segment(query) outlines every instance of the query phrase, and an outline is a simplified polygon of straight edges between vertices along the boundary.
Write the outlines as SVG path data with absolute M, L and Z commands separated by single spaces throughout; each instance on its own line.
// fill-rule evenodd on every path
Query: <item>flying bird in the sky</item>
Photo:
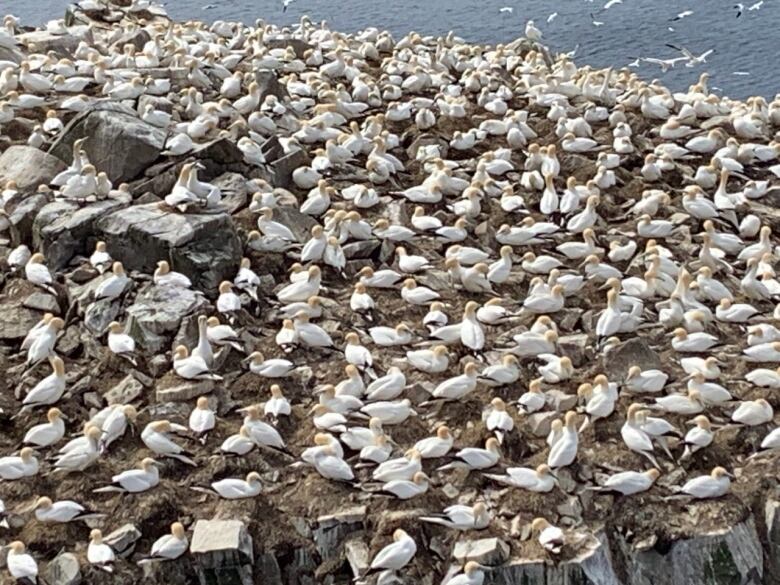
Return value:
M 670 20 L 673 21 L 678 21 L 683 19 L 694 14 L 694 10 L 685 10 L 672 19 Z

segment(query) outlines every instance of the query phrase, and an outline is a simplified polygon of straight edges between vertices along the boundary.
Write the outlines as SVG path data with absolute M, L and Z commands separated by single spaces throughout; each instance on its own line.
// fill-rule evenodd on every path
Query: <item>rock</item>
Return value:
M 38 149 L 22 145 L 15 145 L 4 151 L 0 157 L 0 183 L 4 183 L 9 180 L 16 180 L 19 190 L 35 189 L 42 184 L 47 184 L 60 172 L 66 169 L 67 165 L 59 158 L 46 153 Z
M 108 325 L 118 317 L 120 309 L 120 304 L 109 299 L 101 299 L 89 304 L 85 312 L 84 321 L 85 326 L 94 334 L 101 335 L 106 332 Z
M 493 537 L 475 540 L 461 541 L 456 542 L 453 551 L 452 556 L 462 564 L 464 564 L 468 561 L 474 561 L 484 565 L 492 566 L 499 565 L 506 561 L 509 557 L 510 551 L 509 545 L 502 540 Z
M 147 365 L 148 365 L 149 371 L 153 378 L 157 378 L 163 375 L 169 368 L 169 363 L 167 357 L 164 355 L 156 355 L 150 359 Z
M 159 260 L 167 260 L 173 270 L 183 273 L 191 279 L 194 287 L 208 293 L 216 293 L 219 283 L 226 279 L 233 280 L 243 252 L 234 224 L 226 213 L 206 214 L 182 214 L 165 211 L 153 203 L 121 209 L 102 218 L 97 225 L 97 232 L 106 243 L 114 258 L 123 262 L 127 269 L 153 273 Z
M 138 98 L 137 110 L 136 110 L 139 116 L 144 112 L 147 105 L 151 104 L 154 109 L 171 113 L 173 112 L 173 103 L 165 97 L 148 95 L 144 94 Z
M 317 525 L 313 530 L 313 540 L 318 551 L 323 560 L 334 558 L 340 554 L 341 545 L 347 536 L 364 529 L 364 522 L 367 511 L 366 506 L 359 506 L 340 511 L 330 515 L 322 516 L 317 519 Z
M 222 584 L 252 585 L 252 565 L 254 560 L 252 539 L 243 522 L 236 520 L 198 520 L 195 525 L 190 546 L 190 552 L 193 556 L 195 569 L 201 585 Z
M 69 357 L 73 357 L 81 346 L 80 332 L 78 326 L 72 325 L 66 329 L 64 334 L 58 338 L 56 346 L 57 351 L 62 354 Z
M 287 206 L 279 207 L 273 210 L 274 221 L 281 223 L 286 226 L 292 231 L 298 242 L 305 243 L 310 237 L 311 228 L 318 223 L 310 216 L 302 213 L 295 208 Z
M 128 375 L 120 381 L 117 385 L 105 392 L 103 398 L 108 405 L 117 404 L 127 404 L 135 400 L 142 395 L 144 388 L 143 384 L 131 375 Z
M 138 346 L 150 353 L 158 352 L 168 345 L 169 341 L 177 331 L 181 320 L 186 316 L 203 309 L 207 303 L 205 299 L 194 291 L 166 286 L 149 286 L 137 295 L 134 303 L 126 309 L 128 317 L 133 320 L 130 333 L 137 341 Z
M 380 245 L 380 241 L 375 239 L 370 240 L 360 240 L 344 245 L 342 249 L 347 259 L 363 259 L 370 258 L 372 255 Z
M 49 562 L 43 572 L 43 576 L 47 585 L 79 585 L 82 581 L 78 559 L 73 553 L 62 553 Z
M 210 392 L 214 389 L 214 382 L 211 380 L 201 380 L 199 381 L 190 381 L 183 384 L 172 387 L 161 389 L 157 389 L 155 394 L 157 402 L 182 402 L 189 401 L 197 397 Z
M 225 172 L 227 166 L 239 164 L 243 165 L 243 154 L 233 141 L 226 138 L 220 138 L 196 148 L 192 151 L 191 155 L 198 159 L 206 168 L 198 173 L 205 180 L 210 180 Z
M 662 369 L 662 364 L 658 355 L 652 350 L 644 339 L 636 337 L 618 345 L 607 353 L 603 358 L 603 367 L 611 381 L 620 381 L 624 379 L 627 374 L 629 368 L 634 365 L 639 366 L 642 370 L 653 369 Z
M 290 97 L 289 96 L 285 87 L 279 83 L 276 73 L 273 70 L 262 69 L 255 71 L 255 80 L 259 86 L 260 94 L 260 103 L 263 103 L 265 99 L 268 95 L 273 95 L 282 100 Z
M 357 578 L 364 573 L 369 567 L 370 560 L 368 547 L 364 539 L 357 537 L 347 539 L 344 545 L 345 556 L 350 565 L 353 577 Z
M 142 534 L 134 524 L 128 523 L 115 530 L 109 534 L 103 537 L 104 543 L 112 547 L 117 555 L 125 558 L 131 555 L 134 551 L 136 542 L 141 538 Z
M 15 228 L 16 234 L 18 241 L 14 241 L 14 244 L 25 244 L 32 247 L 33 235 L 33 226 L 35 218 L 40 210 L 50 201 L 50 196 L 42 193 L 35 193 L 26 197 L 15 205 L 9 215 L 9 219 L 11 223 Z
M 24 55 L 20 52 L 17 49 L 5 46 L 0 46 L 0 61 L 10 61 L 19 64 L 24 59 Z
M 48 312 L 56 315 L 60 315 L 60 309 L 57 300 L 53 295 L 40 292 L 35 292 L 24 299 L 23 306 L 32 309 L 44 312 Z
M 33 224 L 33 246 L 44 253 L 49 269 L 60 270 L 77 254 L 88 256 L 94 249 L 93 226 L 98 219 L 129 204 L 129 196 L 121 199 L 113 199 L 96 202 L 84 206 L 66 201 L 55 201 L 44 206 L 37 215 Z
M 232 215 L 247 206 L 248 200 L 247 180 L 240 174 L 236 173 L 223 173 L 211 183 L 220 188 L 222 195 L 221 205 Z
M 587 334 L 574 334 L 560 337 L 558 341 L 558 348 L 561 356 L 568 356 L 572 361 L 572 365 L 578 367 L 584 363 L 588 354 L 589 342 Z
M 623 557 L 622 562 L 627 574 L 631 576 L 630 585 L 699 585 L 760 584 L 765 583 L 762 549 L 752 515 L 735 526 L 725 526 L 720 530 L 699 534 L 691 538 L 674 541 L 668 549 L 659 552 L 658 547 L 640 551 L 635 550 L 618 536 L 613 537 L 613 551 L 616 544 Z
M 99 102 L 73 118 L 49 149 L 49 153 L 67 161 L 72 160 L 72 143 L 78 139 L 87 136 L 84 147 L 90 160 L 98 170 L 106 172 L 110 180 L 115 183 L 127 182 L 138 176 L 157 159 L 165 144 L 166 132 L 139 119 L 133 109 L 116 102 Z M 132 156 L 124 155 L 132 152 Z
M 773 573 L 775 578 L 780 578 L 780 500 L 769 498 L 765 506 L 765 522 L 767 530 L 767 540 L 769 551 L 769 570 Z
M 266 162 L 270 163 L 277 160 L 284 155 L 284 149 L 276 135 L 271 135 L 266 141 L 261 144 L 261 151 L 265 158 Z
M 74 52 L 78 46 L 80 39 L 71 34 L 57 34 L 51 33 L 45 30 L 38 30 L 26 33 L 17 36 L 17 38 L 23 45 L 34 45 L 38 53 L 45 54 L 52 51 L 62 58 L 72 58 Z M 92 42 L 90 33 L 88 42 Z
M 578 398 L 576 394 L 569 394 L 557 389 L 550 389 L 545 392 L 547 403 L 553 407 L 557 413 L 565 412 L 572 409 L 576 406 Z
M 546 559 L 524 559 L 512 560 L 506 564 L 495 568 L 486 576 L 485 585 L 626 585 L 614 572 L 609 546 L 604 535 L 600 533 L 598 537 L 587 535 L 584 542 L 578 544 L 578 553 L 574 558 L 553 564 Z M 687 581 L 681 581 L 676 583 L 689 585 Z
M 550 431 L 552 421 L 561 416 L 556 412 L 537 412 L 527 416 L 529 430 L 531 431 L 534 436 L 541 437 L 546 437 Z
M 40 314 L 23 306 L 23 300 L 0 302 L 0 313 L 4 316 L 0 320 L 0 340 L 4 340 L 11 341 L 24 339 L 29 331 L 40 319 Z
M 264 41 L 265 46 L 271 49 L 292 47 L 296 55 L 299 59 L 303 58 L 305 53 L 314 47 L 302 39 L 296 38 L 265 38 Z
M 116 40 L 112 43 L 112 47 L 118 48 L 121 51 L 126 45 L 131 44 L 136 48 L 138 52 L 142 51 L 146 43 L 151 40 L 150 34 L 146 29 L 138 27 L 130 28 Z
M 276 187 L 289 188 L 293 186 L 292 177 L 293 171 L 299 167 L 304 166 L 309 164 L 309 157 L 305 151 L 301 149 L 296 149 L 275 160 L 271 165 L 273 172 L 273 185 Z
M 419 149 L 424 146 L 435 145 L 439 147 L 440 156 L 442 159 L 446 159 L 449 146 L 446 141 L 436 136 L 429 134 L 419 134 L 406 150 L 408 156 L 410 160 L 415 160 Z

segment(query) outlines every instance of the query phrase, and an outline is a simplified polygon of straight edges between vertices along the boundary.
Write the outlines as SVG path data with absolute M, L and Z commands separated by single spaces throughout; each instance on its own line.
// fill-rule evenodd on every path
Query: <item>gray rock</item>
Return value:
M 82 581 L 78 559 L 73 553 L 62 553 L 50 561 L 43 572 L 43 577 L 48 585 L 79 585 Z
M 266 38 L 264 41 L 265 46 L 271 49 L 292 47 L 296 55 L 299 59 L 304 57 L 304 54 L 309 50 L 313 48 L 311 45 L 302 39 L 298 38 Z
M 18 64 L 24 59 L 24 55 L 20 52 L 14 48 L 3 46 L 0 49 L 0 60 L 5 61 L 11 61 Z
M 334 558 L 340 554 L 341 545 L 348 536 L 364 529 L 364 523 L 367 511 L 366 506 L 358 506 L 317 518 L 317 525 L 313 530 L 313 540 L 318 551 L 323 560 Z
M 365 573 L 369 566 L 370 559 L 368 546 L 363 538 L 357 537 L 347 539 L 344 545 L 345 556 L 349 564 L 354 578 L 356 578 Z
M 574 558 L 552 564 L 548 559 L 517 559 L 496 568 L 486 575 L 485 585 L 627 585 L 616 575 L 612 565 L 611 553 L 604 534 L 599 534 L 598 538 L 591 535 L 582 535 L 584 541 L 577 545 L 578 553 Z M 680 584 L 689 582 L 679 580 Z
M 589 342 L 587 334 L 574 334 L 560 337 L 558 341 L 558 347 L 561 356 L 567 356 L 572 360 L 572 364 L 576 367 L 580 366 L 585 362 L 588 352 Z
M 27 46 L 34 45 L 38 53 L 47 53 L 53 50 L 60 58 L 71 58 L 79 43 L 79 38 L 72 34 L 54 34 L 44 30 L 38 30 L 22 34 L 17 37 L 20 42 Z M 91 33 L 88 40 L 91 42 Z
M 410 160 L 415 160 L 419 149 L 423 146 L 437 145 L 439 147 L 441 158 L 446 159 L 449 146 L 446 141 L 436 136 L 429 134 L 419 134 L 412 143 L 406 150 L 408 156 Z
M 138 341 L 138 346 L 151 353 L 158 352 L 168 345 L 170 340 L 177 331 L 182 318 L 205 308 L 207 301 L 194 291 L 165 286 L 149 286 L 138 294 L 133 305 L 129 306 L 126 311 L 128 315 L 133 321 L 129 333 Z
M 617 534 L 610 538 L 615 551 L 615 544 L 623 556 L 622 562 L 626 572 L 630 577 L 630 585 L 699 585 L 756 584 L 765 583 L 762 548 L 752 514 L 745 521 L 733 526 L 725 526 L 716 531 L 699 534 L 691 538 L 675 541 L 668 550 L 662 552 L 654 548 L 637 551 Z
M 169 113 L 173 113 L 173 103 L 165 97 L 148 95 L 144 94 L 138 98 L 137 111 L 139 116 L 145 111 L 145 107 L 150 104 L 157 110 L 164 111 Z
M 309 164 L 309 157 L 305 151 L 301 149 L 297 149 L 282 156 L 273 162 L 271 165 L 273 172 L 273 185 L 276 187 L 288 188 L 293 186 L 292 177 L 293 171 L 299 167 Z
M 211 183 L 220 188 L 222 195 L 221 205 L 232 215 L 245 207 L 248 202 L 248 196 L 247 181 L 241 174 L 235 173 L 223 173 Z
M 112 46 L 122 50 L 126 45 L 131 44 L 140 52 L 146 44 L 151 38 L 147 30 L 139 27 L 135 27 L 128 30 L 112 43 Z
M 310 237 L 311 228 L 318 223 L 311 216 L 301 213 L 298 209 L 284 205 L 273 210 L 274 221 L 277 221 L 288 227 L 293 233 L 297 240 L 302 243 L 306 242 Z
M 767 540 L 769 551 L 769 568 L 774 574 L 775 578 L 780 578 L 780 500 L 768 498 L 765 507 L 765 522 L 767 530 Z
M 484 565 L 492 566 L 501 564 L 509 558 L 510 550 L 509 545 L 502 540 L 493 537 L 484 539 L 461 541 L 456 542 L 453 551 L 452 556 L 463 564 L 469 561 L 474 561 Z
M 56 347 L 57 351 L 69 357 L 73 357 L 81 346 L 80 332 L 78 326 L 72 325 L 66 329 L 64 333 L 57 341 Z
M 268 95 L 273 95 L 282 100 L 289 97 L 285 87 L 279 83 L 276 73 L 273 70 L 261 69 L 255 72 L 255 80 L 258 84 L 260 92 L 260 102 L 262 103 Z
M 199 172 L 199 177 L 203 177 L 206 180 L 211 180 L 215 178 L 226 171 L 226 166 L 237 165 L 243 166 L 243 154 L 234 141 L 226 138 L 219 138 L 194 149 L 191 154 L 200 161 L 206 168 Z
M 9 148 L 0 155 L 0 182 L 15 180 L 20 190 L 35 189 L 42 184 L 47 184 L 60 172 L 68 167 L 61 159 L 38 149 L 23 145 L 16 145 Z
M 546 437 L 550 431 L 552 421 L 560 417 L 558 412 L 538 412 L 528 415 L 527 419 L 529 429 L 534 436 L 541 437 Z
M 252 539 L 242 521 L 235 520 L 198 520 L 195 525 L 189 551 L 194 556 L 194 566 L 201 585 L 220 584 L 252 585 L 252 565 L 254 560 Z
M 0 313 L 4 316 L 0 320 L 0 340 L 4 340 L 11 341 L 24 339 L 29 331 L 40 319 L 40 314 L 35 311 L 24 307 L 22 299 L 13 301 L 0 302 Z
M 35 292 L 24 299 L 23 306 L 32 309 L 44 312 L 48 312 L 56 315 L 60 315 L 60 309 L 56 298 L 52 295 L 41 292 Z
M 73 118 L 49 149 L 49 153 L 67 161 L 72 160 L 72 145 L 75 140 L 87 136 L 84 147 L 91 162 L 101 171 L 105 171 L 112 182 L 116 183 L 129 181 L 140 175 L 146 168 L 158 158 L 166 139 L 166 132 L 139 119 L 133 109 L 115 102 L 101 102 L 90 107 Z
M 361 240 L 349 243 L 342 247 L 342 249 L 347 259 L 361 259 L 370 258 L 380 245 L 380 240 Z
M 284 155 L 284 150 L 277 136 L 273 135 L 261 144 L 261 150 L 267 162 L 274 162 Z
M 97 222 L 96 231 L 106 243 L 113 257 L 123 262 L 127 269 L 153 273 L 159 260 L 167 260 L 173 270 L 184 273 L 192 280 L 193 286 L 207 293 L 216 293 L 219 282 L 235 277 L 242 254 L 242 246 L 233 223 L 227 214 L 182 214 L 165 211 L 155 204 L 132 206 L 107 215 Z
M 545 392 L 547 403 L 553 407 L 558 413 L 567 411 L 573 409 L 577 402 L 578 397 L 574 394 L 569 394 L 557 389 L 550 389 Z
M 144 388 L 143 384 L 129 374 L 124 378 L 115 386 L 107 391 L 103 396 L 104 399 L 108 405 L 117 404 L 127 404 L 135 400 L 142 395 Z
M 658 355 L 652 350 L 644 339 L 636 337 L 618 345 L 607 353 L 603 358 L 603 367 L 611 381 L 620 381 L 624 379 L 627 374 L 629 368 L 634 365 L 639 366 L 642 370 L 653 369 L 662 369 L 662 364 Z
M 51 200 L 51 196 L 41 193 L 35 193 L 24 197 L 20 202 L 14 204 L 9 215 L 9 220 L 15 229 L 11 235 L 15 233 L 16 239 L 12 242 L 17 245 L 22 243 L 32 247 L 33 233 L 32 229 L 35 218 L 40 210 Z
M 50 202 L 40 210 L 33 224 L 33 246 L 45 254 L 48 266 L 55 270 L 63 269 L 76 254 L 88 255 L 93 251 L 87 246 L 94 245 L 93 228 L 98 219 L 129 204 L 129 197 L 101 201 L 82 206 L 76 203 L 61 201 Z
M 120 556 L 125 558 L 131 555 L 134 551 L 136 542 L 141 538 L 142 534 L 134 524 L 128 523 L 115 530 L 109 534 L 103 537 L 104 543 L 108 545 Z
M 210 392 L 214 390 L 214 382 L 210 380 L 202 380 L 198 381 L 191 381 L 172 387 L 161 389 L 157 389 L 155 394 L 157 402 L 182 402 L 189 401 L 197 397 Z
M 104 299 L 90 303 L 85 311 L 84 322 L 85 326 L 94 334 L 101 335 L 106 332 L 108 325 L 118 317 L 120 310 L 120 305 L 116 300 Z
M 169 361 L 165 355 L 155 355 L 149 360 L 148 364 L 149 371 L 151 375 L 155 378 L 161 377 L 169 368 Z

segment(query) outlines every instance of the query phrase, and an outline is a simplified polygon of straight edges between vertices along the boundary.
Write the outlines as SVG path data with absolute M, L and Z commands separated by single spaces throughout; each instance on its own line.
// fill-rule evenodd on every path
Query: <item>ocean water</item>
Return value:
M 696 56 L 713 49 L 705 64 L 688 67 L 681 61 L 664 74 L 658 65 L 641 62 L 637 70 L 646 79 L 659 79 L 674 89 L 683 89 L 695 82 L 702 71 L 709 71 L 714 91 L 737 99 L 759 94 L 771 99 L 780 89 L 780 0 L 764 0 L 757 9 L 749 10 L 758 0 L 748 0 L 739 19 L 735 0 L 623 0 L 605 9 L 605 0 L 295 0 L 283 11 L 282 0 L 168 0 L 164 5 L 173 19 L 236 20 L 250 23 L 259 18 L 280 25 L 293 24 L 305 13 L 315 21 L 325 20 L 335 29 L 351 32 L 372 26 L 388 30 L 398 37 L 410 31 L 436 35 L 451 31 L 470 42 L 491 43 L 508 42 L 523 34 L 525 20 L 532 19 L 544 34 L 543 40 L 555 51 L 576 51 L 575 62 L 599 67 L 627 66 L 638 57 L 668 59 L 682 55 L 666 43 L 686 47 Z M 6 0 L 0 3 L 0 12 L 16 14 L 25 24 L 39 25 L 49 19 L 62 17 L 68 0 Z M 679 20 L 671 20 L 684 11 L 694 13 Z M 558 14 L 548 23 L 551 13 Z

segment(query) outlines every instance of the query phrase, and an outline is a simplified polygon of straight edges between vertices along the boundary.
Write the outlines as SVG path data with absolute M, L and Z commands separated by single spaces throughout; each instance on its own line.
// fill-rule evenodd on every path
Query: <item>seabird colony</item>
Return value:
M 72 118 L 97 104 L 121 102 L 144 123 L 168 132 L 159 160 L 176 163 L 177 180 L 166 192 L 139 193 L 132 184 L 112 185 L 103 164 L 134 152 L 89 153 L 91 135 L 73 141 L 67 168 L 45 184 L 21 190 L 14 179 L 3 183 L 0 229 L 5 241 L 2 293 L 7 297 L 22 283 L 60 299 L 75 300 L 73 270 L 96 280 L 87 295 L 40 316 L 21 343 L 4 343 L 3 451 L 0 457 L 7 572 L 30 582 L 58 550 L 76 553 L 84 571 L 130 571 L 188 556 L 188 531 L 196 518 L 236 518 L 246 522 L 257 546 L 293 530 L 293 517 L 314 523 L 319 515 L 365 504 L 369 560 L 355 577 L 384 582 L 446 571 L 451 548 L 464 533 L 509 541 L 511 557 L 553 562 L 572 557 L 596 530 L 643 530 L 643 510 L 658 518 L 642 537 L 695 535 L 702 499 L 723 507 L 701 507 L 700 515 L 744 508 L 777 477 L 780 285 L 776 272 L 780 100 L 720 98 L 709 91 L 707 73 L 685 92 L 674 93 L 629 71 L 575 66 L 566 55 L 552 56 L 536 39 L 493 46 L 467 44 L 452 34 L 437 38 L 369 29 L 349 36 L 306 19 L 287 29 L 261 22 L 171 23 L 153 6 L 114 7 L 120 22 L 89 22 L 90 43 L 83 40 L 66 57 L 24 41 L 19 22 L 7 15 L 0 36 L 0 121 L 4 139 L 46 151 Z M 20 239 L 11 218 L 33 193 L 87 207 L 106 200 L 143 196 L 164 214 L 226 214 L 225 195 L 213 179 L 223 171 L 201 165 L 197 154 L 204 144 L 227 139 L 244 154 L 244 187 L 252 200 L 230 211 L 242 227 L 243 258 L 234 258 L 234 272 L 204 298 L 196 329 L 154 355 L 134 334 L 126 309 L 140 290 L 163 289 L 174 300 L 198 275 L 157 257 L 153 275 L 125 269 L 116 256 L 126 253 L 94 240 L 63 270 L 48 269 L 46 252 Z M 93 370 L 128 373 L 146 381 L 130 403 L 87 400 L 83 381 Z M 136 552 L 123 558 L 102 540 L 125 521 L 144 528 Z M 479 585 L 493 569 L 473 560 L 450 569 L 451 585 Z M 297 161 L 284 189 L 278 177 L 267 180 L 271 147 Z M 81 322 L 96 301 L 114 315 L 99 335 L 88 333 Z M 164 403 L 153 390 L 165 382 L 196 389 L 183 403 Z M 63 351 L 63 340 L 90 336 L 81 352 Z M 143 45 L 118 42 L 146 31 Z M 48 24 L 51 35 L 69 32 L 61 22 Z

